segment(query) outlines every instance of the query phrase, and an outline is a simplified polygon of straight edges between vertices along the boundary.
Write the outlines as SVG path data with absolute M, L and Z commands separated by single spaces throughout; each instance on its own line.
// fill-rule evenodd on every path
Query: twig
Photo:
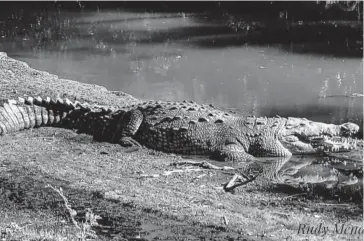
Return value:
M 180 173 L 194 171 L 203 171 L 203 169 L 193 169 L 189 168 L 187 169 L 183 169 L 185 170 L 179 169 L 170 171 L 166 171 L 161 175 L 165 176 L 168 176 L 172 174 L 173 173 Z
M 241 178 L 242 177 L 237 174 L 235 174 L 230 180 L 227 184 L 224 185 L 224 189 L 229 189 L 235 185 L 236 181 L 236 180 Z
M 236 174 L 227 184 L 225 184 L 223 189 L 227 192 L 231 192 L 232 191 L 236 188 L 240 186 L 242 186 L 246 184 L 255 180 L 259 175 L 257 175 L 253 177 L 246 180 L 246 181 L 235 184 L 235 182 L 238 178 L 241 179 L 241 176 Z
M 58 189 L 49 184 L 45 187 L 49 187 L 55 191 L 60 195 L 64 202 L 64 204 L 66 208 L 69 213 L 71 219 L 74 226 L 80 231 L 79 236 L 82 241 L 86 240 L 86 235 L 87 235 L 93 238 L 97 238 L 96 232 L 91 229 L 92 224 L 93 225 L 97 225 L 97 221 L 96 220 L 101 218 L 101 217 L 92 213 L 91 209 L 87 209 L 85 216 L 85 223 L 82 223 L 82 227 L 79 226 L 77 222 L 74 218 L 77 214 L 77 212 L 73 209 L 71 207 L 68 202 L 67 198 L 64 195 L 61 187 Z
M 195 179 L 199 179 L 207 175 L 208 174 L 202 174 L 196 177 L 195 178 Z
M 193 171 L 203 171 L 203 169 L 193 169 L 189 168 L 187 169 L 178 169 L 169 171 L 165 171 L 161 174 L 143 174 L 138 177 L 141 178 L 157 178 L 161 176 L 168 176 L 174 173 L 181 173 Z
M 161 176 L 158 174 L 142 174 L 137 178 L 157 178 Z
M 327 203 L 318 203 L 318 205 L 331 206 L 350 206 L 350 204 L 341 204 Z
M 225 217 L 227 216 L 223 216 L 223 222 L 225 226 L 227 226 L 229 222 L 227 218 Z
M 59 189 L 59 190 L 53 187 L 53 186 L 49 184 L 45 187 L 49 187 L 55 191 L 60 195 L 64 202 L 66 208 L 69 213 L 71 220 L 75 227 L 81 230 L 81 226 L 80 228 L 77 222 L 74 218 L 77 214 L 77 212 L 71 208 L 71 207 L 68 203 L 68 201 L 66 197 L 65 197 L 63 193 L 62 188 Z
M 295 194 L 281 198 L 283 199 L 281 200 L 291 198 L 296 196 L 307 195 L 307 193 L 298 193 L 300 194 Z
M 188 165 L 197 166 L 205 169 L 222 170 L 235 170 L 235 168 L 227 166 L 220 167 L 212 164 L 208 162 L 204 161 L 199 162 L 195 161 L 180 161 L 182 162 L 177 162 L 170 164 L 175 166 L 180 165 Z

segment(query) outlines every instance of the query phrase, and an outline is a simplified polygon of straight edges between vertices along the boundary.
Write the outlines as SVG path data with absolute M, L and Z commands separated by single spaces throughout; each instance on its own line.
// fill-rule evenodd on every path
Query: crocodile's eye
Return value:
M 300 126 L 306 126 L 306 123 L 300 123 Z

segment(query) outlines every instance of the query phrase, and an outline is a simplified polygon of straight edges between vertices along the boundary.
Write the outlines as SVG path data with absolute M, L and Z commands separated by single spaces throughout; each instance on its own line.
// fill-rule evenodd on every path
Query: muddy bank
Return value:
M 289 237 L 293 240 L 359 240 L 359 236 L 339 234 L 335 230 L 336 225 L 344 224 L 361 228 L 362 222 L 362 206 L 354 203 L 341 203 L 337 200 L 331 200 L 309 197 L 295 190 L 270 192 L 267 186 L 251 183 L 232 194 L 224 192 L 221 185 L 231 178 L 231 174 L 213 170 L 206 170 L 177 173 L 167 176 L 161 175 L 166 171 L 171 171 L 177 169 L 170 163 L 179 162 L 180 157 L 147 150 L 133 152 L 114 144 L 94 142 L 90 136 L 80 135 L 70 130 L 46 127 L 29 131 L 23 131 L 1 137 L 0 156 L 0 168 L 1 214 L 0 229 L 4 230 L 12 221 L 24 228 L 28 223 L 28 230 L 37 224 L 37 229 L 45 229 L 50 226 L 72 226 L 62 203 L 62 199 L 50 190 L 44 187 L 48 184 L 63 188 L 69 201 L 77 212 L 77 221 L 83 221 L 85 209 L 89 208 L 102 218 L 94 228 L 100 239 L 134 240 L 284 240 Z M 23 63 L 7 57 L 3 54 L 0 58 L 0 82 L 2 98 L 9 98 L 26 94 L 55 97 L 65 95 L 71 99 L 106 105 L 115 106 L 139 102 L 135 98 L 121 92 L 110 92 L 104 87 L 79 83 L 75 81 L 61 79 L 51 74 L 33 69 Z M 327 226 L 330 232 L 317 234 L 298 234 L 299 225 L 314 227 Z M 20 239 L 24 233 L 18 231 L 14 236 Z M 142 175 L 160 175 L 147 178 Z M 43 236 L 40 232 L 35 234 L 38 238 Z

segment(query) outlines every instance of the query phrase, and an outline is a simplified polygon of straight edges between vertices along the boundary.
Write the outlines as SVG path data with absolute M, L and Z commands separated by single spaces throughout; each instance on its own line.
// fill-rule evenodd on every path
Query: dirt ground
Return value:
M 235 193 L 227 193 L 222 188 L 222 184 L 227 182 L 232 176 L 227 172 L 212 170 L 187 171 L 164 176 L 164 172 L 184 168 L 170 165 L 182 160 L 181 157 L 148 150 L 133 151 L 114 144 L 94 142 L 90 136 L 76 134 L 74 131 L 48 127 L 5 135 L 0 138 L 0 214 L 0 230 L 3 237 L 15 240 L 54 240 L 77 240 L 75 228 L 72 224 L 61 197 L 46 185 L 61 187 L 72 208 L 77 211 L 76 220 L 81 223 L 84 219 L 87 208 L 100 217 L 97 224 L 91 226 L 97 235 L 96 240 L 290 240 L 362 240 L 363 228 L 363 214 L 362 203 L 341 202 L 337 200 L 311 197 L 297 190 L 277 188 L 272 185 L 260 185 L 258 181 L 239 188 Z M 73 99 L 117 107 L 130 103 L 135 103 L 139 100 L 121 92 L 111 92 L 100 86 L 83 84 L 75 81 L 60 79 L 56 76 L 32 69 L 26 64 L 7 57 L 5 53 L 0 58 L 0 90 L 2 99 L 25 95 L 58 97 L 66 96 Z

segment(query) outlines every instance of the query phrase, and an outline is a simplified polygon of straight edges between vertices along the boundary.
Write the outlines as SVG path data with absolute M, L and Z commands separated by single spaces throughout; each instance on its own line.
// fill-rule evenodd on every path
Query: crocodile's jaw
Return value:
M 356 141 L 350 138 L 352 136 L 356 134 L 359 130 L 359 126 L 353 123 L 345 123 L 341 125 L 336 125 L 310 121 L 304 118 L 288 118 L 286 123 L 280 133 L 279 137 L 280 143 L 293 154 L 304 154 L 328 152 L 336 152 L 349 151 L 356 148 Z
M 281 139 L 280 141 L 284 147 L 288 149 L 292 154 L 311 154 L 329 152 L 333 153 L 336 152 L 347 152 L 357 148 L 356 139 L 347 138 L 335 137 L 320 136 L 322 137 L 311 138 L 308 140 L 303 140 L 305 141 L 300 140 L 294 136 L 290 136 Z

